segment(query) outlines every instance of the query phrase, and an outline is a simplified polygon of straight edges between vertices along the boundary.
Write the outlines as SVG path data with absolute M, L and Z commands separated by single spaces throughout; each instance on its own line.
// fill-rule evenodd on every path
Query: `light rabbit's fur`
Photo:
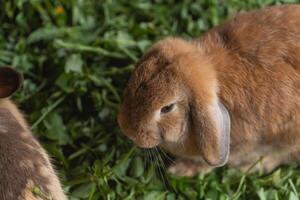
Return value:
M 137 65 L 124 92 L 124 99 L 118 117 L 118 121 L 123 132 L 139 146 L 149 148 L 159 145 L 171 153 L 181 158 L 175 165 L 170 167 L 170 171 L 182 175 L 194 175 L 197 171 L 210 169 L 227 163 L 245 170 L 256 161 L 262 158 L 259 168 L 267 173 L 279 165 L 294 162 L 299 162 L 300 158 L 300 41 L 300 5 L 281 5 L 239 14 L 231 20 L 209 31 L 199 38 L 189 41 L 178 38 L 168 38 L 160 41 L 147 51 Z M 173 109 L 167 113 L 161 113 L 161 108 L 173 104 Z
M 58 178 L 55 173 L 49 159 L 49 157 L 42 147 L 31 133 L 22 114 L 14 104 L 7 97 L 15 91 L 19 86 L 21 82 L 21 77 L 16 71 L 10 68 L 2 67 L 0 70 L 0 178 L 0 199 L 11 200 L 38 200 L 42 199 L 65 200 L 67 199 L 63 191 Z

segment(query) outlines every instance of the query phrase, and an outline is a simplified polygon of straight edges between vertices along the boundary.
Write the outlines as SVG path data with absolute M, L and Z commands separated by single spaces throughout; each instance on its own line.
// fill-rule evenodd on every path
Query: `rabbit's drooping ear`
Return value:
M 0 98 L 4 98 L 9 96 L 13 94 L 20 86 L 23 80 L 22 75 L 15 70 L 9 67 L 0 67 Z
M 217 79 L 216 73 L 213 66 L 210 64 L 210 60 L 205 60 L 205 57 L 201 57 L 201 52 L 195 55 L 191 53 L 184 56 L 184 58 L 179 58 L 178 64 L 181 75 L 189 93 L 189 100 L 192 124 L 192 128 L 197 140 L 197 147 L 205 161 L 212 166 L 223 166 L 227 161 L 229 153 L 230 135 L 230 119 L 228 111 L 220 101 L 217 94 L 219 89 Z
M 206 108 L 202 107 L 202 105 L 200 109 L 199 105 L 192 105 L 192 117 L 194 129 L 194 132 L 196 135 L 198 147 L 200 150 L 204 159 L 209 165 L 217 167 L 226 164 L 229 155 L 230 139 L 230 119 L 229 114 L 227 110 L 224 105 L 220 102 L 214 102 L 210 107 Z

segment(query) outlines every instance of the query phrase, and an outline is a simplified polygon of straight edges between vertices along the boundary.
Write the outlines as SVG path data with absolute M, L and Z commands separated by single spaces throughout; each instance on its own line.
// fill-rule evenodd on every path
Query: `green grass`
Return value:
M 116 122 L 116 115 L 123 89 L 135 63 L 145 50 L 155 41 L 166 36 L 197 37 L 211 27 L 220 23 L 241 10 L 248 10 L 275 4 L 300 2 L 296 0 L 248 0 L 244 1 L 236 0 L 203 0 L 195 1 L 155 0 L 153 4 L 140 0 L 105 0 L 101 1 L 81 0 L 2 0 L 0 6 L 0 65 L 12 65 L 25 74 L 23 88 L 13 97 L 26 114 L 34 133 L 52 156 L 57 169 L 62 178 L 66 190 L 72 200 L 87 199 L 91 200 L 102 199 L 143 199 L 147 200 L 158 199 L 244 199 L 249 200 L 256 199 L 265 200 L 269 199 L 298 200 L 300 192 L 300 170 L 294 166 L 283 167 L 268 175 L 245 174 L 233 169 L 225 167 L 206 175 L 200 174 L 194 178 L 185 178 L 166 175 L 163 182 L 160 173 L 161 167 L 155 169 L 154 164 L 146 164 L 143 153 L 122 136 Z

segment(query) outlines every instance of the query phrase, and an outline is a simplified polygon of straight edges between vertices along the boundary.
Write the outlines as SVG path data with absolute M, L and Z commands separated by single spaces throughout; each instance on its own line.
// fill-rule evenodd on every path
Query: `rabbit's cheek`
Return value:
M 167 132 L 163 134 L 162 135 L 165 142 L 170 143 L 176 143 L 181 141 L 182 140 L 183 140 L 185 134 L 184 134 L 186 130 L 186 123 L 182 122 L 183 123 L 179 123 L 172 127 L 169 127 Z

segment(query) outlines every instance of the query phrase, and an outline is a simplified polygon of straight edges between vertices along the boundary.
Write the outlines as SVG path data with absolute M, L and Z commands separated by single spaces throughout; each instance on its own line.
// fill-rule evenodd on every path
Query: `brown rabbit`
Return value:
M 178 157 L 178 161 L 170 167 L 170 171 L 177 174 L 190 176 L 202 170 L 206 170 L 227 164 L 245 169 L 261 158 L 259 169 L 268 172 L 282 164 L 300 161 L 300 5 L 282 5 L 239 14 L 231 20 L 214 28 L 198 39 L 188 41 L 178 38 L 170 38 L 162 40 L 149 49 L 139 62 L 130 79 L 124 93 L 124 100 L 118 116 L 118 121 L 123 132 L 140 147 L 150 148 L 158 145 Z
M 17 90 L 22 80 L 21 75 L 11 68 L 5 67 L 1 67 L 0 70 L 0 148 L 0 200 L 37 200 L 42 199 L 65 200 L 67 199 L 62 189 L 59 181 L 52 167 L 47 154 L 31 133 L 22 115 L 11 101 L 7 97 Z

